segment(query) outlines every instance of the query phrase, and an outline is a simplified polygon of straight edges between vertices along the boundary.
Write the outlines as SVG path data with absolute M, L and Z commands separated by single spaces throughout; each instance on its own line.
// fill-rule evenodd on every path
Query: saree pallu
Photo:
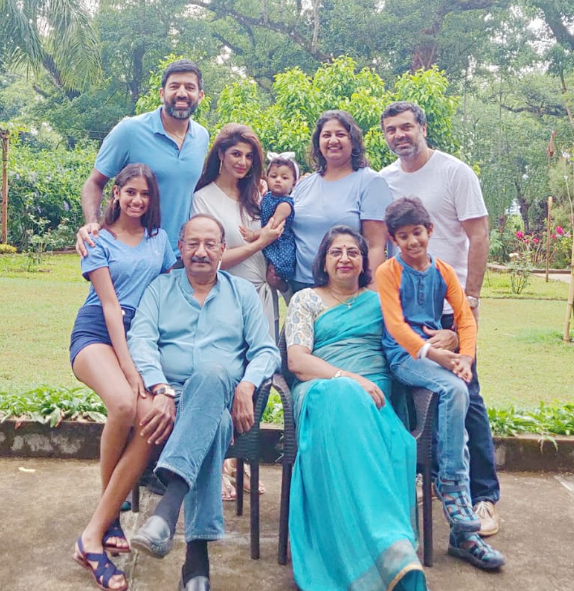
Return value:
M 297 423 L 298 453 L 293 472 L 289 523 L 294 575 L 297 585 L 304 591 L 427 591 L 425 579 L 416 552 L 415 442 L 395 414 L 389 402 L 379 411 L 370 396 L 350 377 L 300 382 L 293 387 L 293 399 Z M 313 354 L 341 369 L 360 374 L 374 382 L 386 393 L 390 391 L 390 376 L 381 348 L 382 323 L 379 299 L 374 292 L 364 292 L 349 309 L 343 304 L 327 311 L 315 321 L 315 343 Z

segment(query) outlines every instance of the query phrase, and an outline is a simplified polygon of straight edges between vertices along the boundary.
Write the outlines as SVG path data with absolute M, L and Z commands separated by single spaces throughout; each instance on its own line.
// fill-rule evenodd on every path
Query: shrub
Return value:
M 65 218 L 69 227 L 77 228 L 84 222 L 81 206 L 81 191 L 83 184 L 91 171 L 96 157 L 96 150 L 94 146 L 79 147 L 72 151 L 61 149 L 35 151 L 26 146 L 16 144 L 10 153 L 9 170 L 9 198 L 8 229 L 10 242 L 22 250 L 28 250 L 32 242 L 32 237 L 55 231 Z M 53 249 L 54 245 L 50 243 L 46 247 L 47 251 Z M 62 244 L 58 247 L 71 246 L 71 244 Z
M 17 250 L 14 246 L 7 244 L 2 244 L 4 243 L 0 244 L 0 254 L 14 254 L 18 251 Z

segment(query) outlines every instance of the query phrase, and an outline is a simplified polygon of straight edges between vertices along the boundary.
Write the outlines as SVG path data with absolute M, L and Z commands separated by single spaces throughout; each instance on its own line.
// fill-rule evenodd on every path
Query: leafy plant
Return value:
M 2 422 L 8 419 L 31 420 L 42 423 L 48 423 L 53 427 L 57 427 L 62 420 L 88 420 L 96 422 L 106 422 L 106 408 L 100 398 L 93 392 L 80 387 L 72 388 L 42 386 L 21 394 L 10 394 L 0 390 L 0 417 Z
M 14 246 L 7 244 L 2 243 L 1 245 L 0 243 L 0 254 L 14 254 L 18 251 L 17 250 Z
M 574 435 L 574 404 L 558 405 L 552 405 L 542 402 L 535 410 L 527 410 L 519 409 L 515 406 L 502 409 L 488 408 L 488 414 L 493 434 L 503 436 L 515 436 L 520 433 L 534 433 L 542 436 L 561 435 L 569 436 Z
M 283 423 L 283 407 L 280 396 L 278 393 L 272 390 L 269 396 L 268 400 L 267 405 L 263 414 L 262 418 L 262 422 L 267 423 L 282 425 Z

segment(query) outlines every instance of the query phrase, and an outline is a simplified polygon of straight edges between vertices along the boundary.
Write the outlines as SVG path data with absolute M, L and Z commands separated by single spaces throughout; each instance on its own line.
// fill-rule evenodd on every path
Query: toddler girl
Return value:
M 261 226 L 264 227 L 273 217 L 275 227 L 285 220 L 285 228 L 283 234 L 275 241 L 262 249 L 269 263 L 268 280 L 270 275 L 276 274 L 279 279 L 286 281 L 292 278 L 295 268 L 295 244 L 292 226 L 294 215 L 294 206 L 293 199 L 289 196 L 299 177 L 299 168 L 294 159 L 295 154 L 291 151 L 280 154 L 270 152 L 268 155 L 269 163 L 266 174 L 268 191 L 263 197 L 261 203 Z M 241 232 L 245 240 L 250 242 L 257 239 L 257 232 L 250 231 L 242 227 Z

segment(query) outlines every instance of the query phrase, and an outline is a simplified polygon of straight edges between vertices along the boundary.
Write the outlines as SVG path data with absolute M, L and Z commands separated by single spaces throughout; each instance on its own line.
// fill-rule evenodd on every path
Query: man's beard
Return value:
M 176 109 L 174 105 L 178 101 L 176 99 L 170 103 L 165 103 L 164 106 L 166 113 L 172 117 L 180 120 L 189 119 L 196 110 L 198 106 L 199 102 L 190 102 L 188 108 L 184 109 Z

